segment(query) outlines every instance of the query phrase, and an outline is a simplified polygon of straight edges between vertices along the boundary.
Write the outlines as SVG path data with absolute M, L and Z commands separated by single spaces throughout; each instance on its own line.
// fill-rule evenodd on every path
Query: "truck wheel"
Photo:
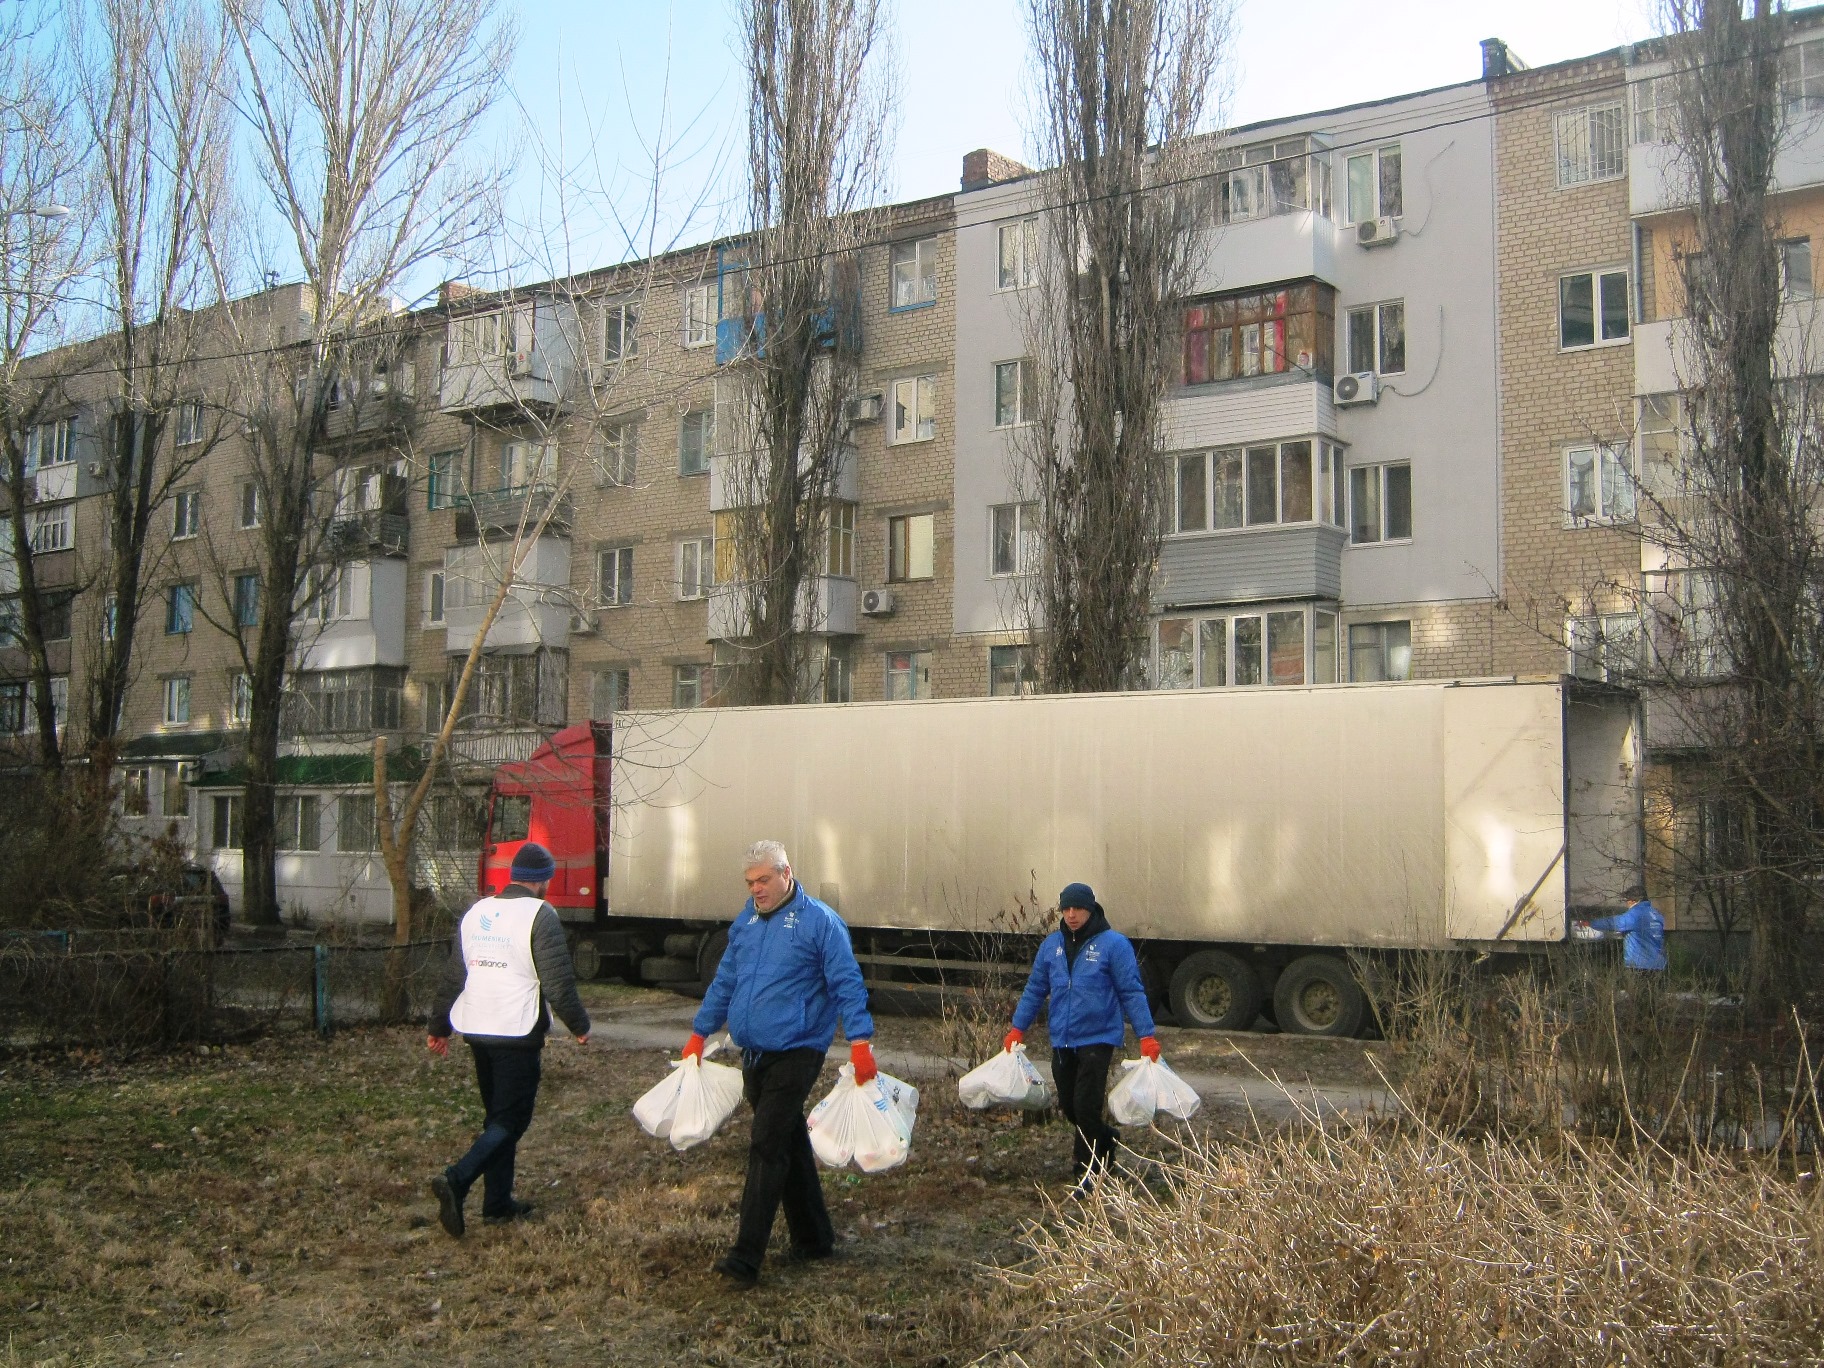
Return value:
M 592 980 L 599 976 L 602 961 L 599 950 L 593 938 L 581 937 L 576 941 L 572 951 L 574 971 L 578 980 Z
M 1179 964 L 1169 981 L 1168 1002 L 1178 1024 L 1189 1028 L 1243 1030 L 1251 1026 L 1260 1011 L 1261 993 L 1257 977 L 1249 964 L 1221 950 L 1205 950 L 1193 953 Z
M 697 975 L 701 992 L 706 993 L 712 983 L 728 943 L 728 932 L 726 928 L 722 928 L 705 938 L 698 952 L 697 961 Z
M 1350 1037 L 1359 1034 L 1367 1015 L 1366 997 L 1345 963 L 1333 955 L 1313 954 L 1297 959 L 1281 973 L 1275 987 L 1274 1002 L 1277 1023 L 1286 1033 L 1317 1036 Z

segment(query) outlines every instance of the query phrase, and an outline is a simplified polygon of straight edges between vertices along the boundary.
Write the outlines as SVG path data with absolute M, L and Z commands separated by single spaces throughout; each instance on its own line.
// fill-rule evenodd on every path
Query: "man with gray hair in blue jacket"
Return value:
M 727 945 L 682 1055 L 701 1057 L 706 1037 L 726 1024 L 742 1052 L 745 1096 L 754 1113 L 736 1243 L 712 1268 L 741 1289 L 755 1286 L 777 1212 L 783 1206 L 794 1259 L 825 1259 L 835 1252 L 835 1240 L 805 1122 L 804 1108 L 840 1019 L 858 1084 L 872 1079 L 877 1072 L 870 1045 L 873 1029 L 865 988 L 845 924 L 830 907 L 807 894 L 794 878 L 784 846 L 764 839 L 750 846 L 742 859 L 749 899 L 728 930 Z

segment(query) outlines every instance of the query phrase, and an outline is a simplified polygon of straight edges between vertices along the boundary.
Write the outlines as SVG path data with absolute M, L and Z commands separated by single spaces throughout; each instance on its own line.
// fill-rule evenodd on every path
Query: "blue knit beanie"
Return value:
M 513 858 L 510 871 L 510 878 L 513 883 L 528 886 L 551 879 L 556 871 L 556 862 L 550 851 L 539 843 L 528 841 L 519 850 Z
M 1100 909 L 1090 885 L 1079 882 L 1073 882 L 1065 887 L 1059 895 L 1058 906 L 1060 910 L 1075 908 L 1093 912 Z

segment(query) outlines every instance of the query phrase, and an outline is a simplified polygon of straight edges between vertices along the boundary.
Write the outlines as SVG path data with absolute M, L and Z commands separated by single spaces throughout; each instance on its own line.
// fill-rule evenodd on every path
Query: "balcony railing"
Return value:
M 548 508 L 552 509 L 549 526 L 553 528 L 569 528 L 573 514 L 573 505 L 568 493 L 560 493 L 556 486 L 542 483 L 498 490 L 471 492 L 458 510 L 457 531 L 459 536 L 473 536 L 486 530 L 529 531 L 535 527 Z
M 378 684 L 331 690 L 289 690 L 284 695 L 281 712 L 281 734 L 288 739 L 311 736 L 372 735 L 377 732 L 398 730 L 400 726 L 401 688 L 396 684 Z
M 333 518 L 329 528 L 327 549 L 332 557 L 339 559 L 359 559 L 362 555 L 373 552 L 391 555 L 404 555 L 408 549 L 409 521 L 405 514 L 367 512 Z

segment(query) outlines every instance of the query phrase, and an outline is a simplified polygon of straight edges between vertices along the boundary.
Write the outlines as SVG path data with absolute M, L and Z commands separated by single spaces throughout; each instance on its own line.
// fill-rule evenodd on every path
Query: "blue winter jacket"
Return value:
M 1643 899 L 1619 914 L 1589 922 L 1594 929 L 1608 933 L 1621 933 L 1624 937 L 1624 965 L 1632 970 L 1663 971 L 1668 967 L 1664 944 L 1664 924 L 1661 915 L 1648 900 Z
M 1048 999 L 1049 1036 L 1053 1047 L 1072 1048 L 1103 1044 L 1120 1047 L 1124 1039 L 1123 1015 L 1141 1038 L 1156 1033 L 1133 948 L 1126 937 L 1111 929 L 1101 929 L 1080 946 L 1073 963 L 1067 951 L 1063 929 L 1051 933 L 1040 946 L 1029 980 L 1011 1021 L 1022 1031 L 1029 1028 Z
M 695 1032 L 706 1037 L 725 1024 L 742 1050 L 781 1051 L 802 1048 L 827 1049 L 832 1042 L 839 1017 L 848 1041 L 869 1039 L 874 1032 L 865 989 L 846 926 L 833 910 L 795 885 L 791 896 L 770 914 L 759 915 L 751 898 L 730 926 L 727 948 L 692 1026 Z

